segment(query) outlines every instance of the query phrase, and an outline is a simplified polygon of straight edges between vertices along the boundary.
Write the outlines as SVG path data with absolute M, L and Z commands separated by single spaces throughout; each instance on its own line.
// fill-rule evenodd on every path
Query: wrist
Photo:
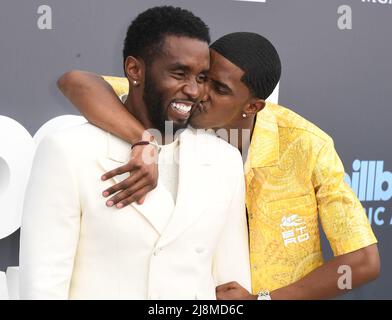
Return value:
M 143 146 L 141 147 L 150 145 L 154 147 L 155 147 L 159 154 L 161 148 L 158 144 L 156 140 L 154 139 L 153 141 L 145 140 L 141 140 L 135 143 L 131 146 L 131 150 L 132 150 L 136 147 L 141 146 Z
M 132 129 L 132 136 L 130 133 L 128 136 L 133 138 L 131 139 L 127 139 L 128 142 L 132 145 L 133 145 L 141 141 L 146 141 L 153 142 L 157 141 L 155 138 L 155 136 L 147 130 L 144 129 L 140 130 L 140 127 L 137 131 L 138 133 L 136 134 L 134 133 L 135 129 Z

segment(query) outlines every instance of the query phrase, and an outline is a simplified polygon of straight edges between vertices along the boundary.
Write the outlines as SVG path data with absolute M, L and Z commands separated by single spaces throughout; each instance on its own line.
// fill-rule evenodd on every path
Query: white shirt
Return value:
M 159 154 L 158 165 L 159 178 L 163 184 L 171 194 L 173 198 L 174 203 L 176 202 L 178 187 L 179 166 L 178 162 L 179 158 L 179 142 L 178 138 L 171 143 L 164 145 L 160 145 L 161 150 Z

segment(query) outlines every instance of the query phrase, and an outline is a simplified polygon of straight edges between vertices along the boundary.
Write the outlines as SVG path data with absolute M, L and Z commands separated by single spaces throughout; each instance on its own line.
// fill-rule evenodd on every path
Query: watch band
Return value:
M 143 140 L 136 143 L 131 146 L 131 151 L 134 147 L 139 146 L 151 145 L 157 148 L 158 153 L 160 153 L 161 149 L 161 148 L 158 144 L 155 139 L 152 141 L 145 141 Z
M 262 291 L 261 290 L 258 294 L 257 300 L 272 300 L 270 294 L 270 292 L 266 290 Z

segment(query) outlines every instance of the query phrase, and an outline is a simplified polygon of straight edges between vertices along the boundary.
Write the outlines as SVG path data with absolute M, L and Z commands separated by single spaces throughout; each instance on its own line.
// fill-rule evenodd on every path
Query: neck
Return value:
M 234 146 L 238 148 L 241 153 L 247 153 L 250 144 L 256 118 L 257 117 L 253 116 L 244 119 L 236 120 L 227 125 L 223 130 L 224 134 L 228 137 L 228 142 Z
M 134 116 L 141 126 L 140 130 L 143 131 L 153 129 L 149 134 L 149 138 L 152 134 L 159 143 L 164 145 L 173 142 L 173 135 L 169 133 L 173 130 L 167 130 L 169 136 L 166 136 L 166 129 L 163 133 L 153 124 L 148 115 L 147 107 L 142 97 L 139 95 L 129 92 L 127 99 L 124 103 L 127 110 Z M 144 136 L 141 138 L 146 139 Z
M 144 128 L 150 129 L 154 128 L 154 127 L 148 116 L 148 111 L 146 106 L 141 96 L 133 93 L 129 92 L 128 96 L 124 104 L 126 108 L 141 124 Z

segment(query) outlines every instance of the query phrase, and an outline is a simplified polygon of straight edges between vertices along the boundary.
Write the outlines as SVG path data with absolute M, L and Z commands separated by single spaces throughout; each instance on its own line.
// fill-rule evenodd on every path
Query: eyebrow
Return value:
M 187 72 L 188 72 L 192 69 L 188 66 L 180 63 L 176 63 L 169 65 L 169 69 L 174 70 L 179 70 L 177 69 L 183 70 Z M 199 73 L 206 74 L 207 74 L 209 70 L 207 69 L 203 70 Z
M 190 69 L 190 67 L 186 65 L 179 63 L 175 63 L 170 65 L 169 64 L 169 69 L 174 70 L 180 69 L 185 71 L 189 71 Z

